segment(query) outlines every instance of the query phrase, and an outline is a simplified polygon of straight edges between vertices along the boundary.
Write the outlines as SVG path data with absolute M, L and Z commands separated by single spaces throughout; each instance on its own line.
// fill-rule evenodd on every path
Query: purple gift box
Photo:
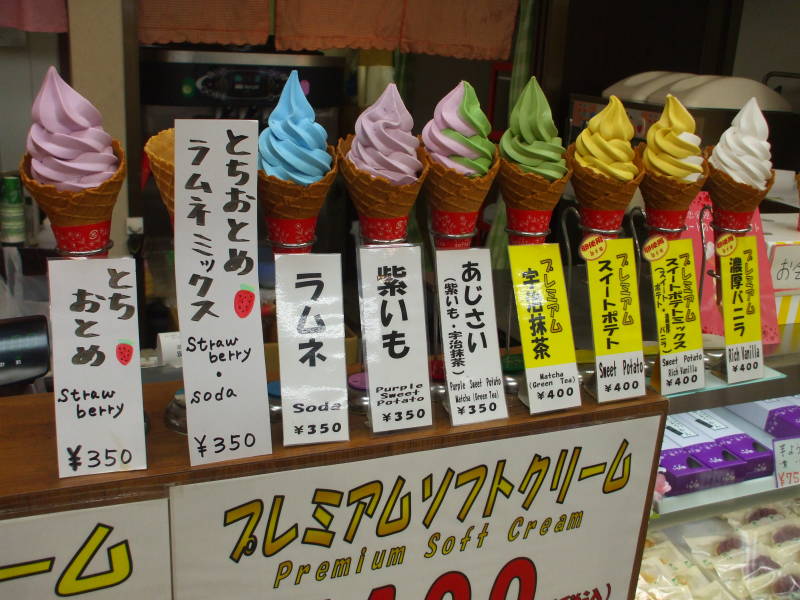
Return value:
M 675 496 L 710 487 L 712 471 L 665 435 L 663 440 L 659 464 L 665 471 L 665 475 L 671 489 L 665 496 Z
M 774 456 L 772 450 L 759 442 L 733 425 L 724 418 L 724 411 L 719 409 L 693 411 L 687 414 L 693 419 L 695 425 L 704 433 L 715 440 L 717 444 L 729 450 L 740 459 L 748 464 L 745 479 L 751 479 L 771 475 L 774 470 Z
M 778 438 L 796 437 L 800 436 L 800 407 L 795 396 L 786 397 L 752 402 L 729 406 L 728 410 L 771 435 Z
M 668 417 L 664 435 L 668 435 L 693 457 L 712 470 L 710 485 L 705 487 L 712 487 L 742 481 L 747 477 L 748 465 L 729 450 L 718 444 L 712 439 L 701 432 L 695 427 L 691 418 L 685 415 L 673 415 Z

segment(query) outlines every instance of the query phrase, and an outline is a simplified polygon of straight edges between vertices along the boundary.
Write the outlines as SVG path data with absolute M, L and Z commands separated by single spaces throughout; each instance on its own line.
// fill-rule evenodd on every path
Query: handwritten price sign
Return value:
M 49 263 L 55 402 L 59 473 L 62 477 L 146 468 L 146 460 L 139 351 L 135 266 L 132 258 L 82 260 L 54 260 Z
M 780 488 L 785 487 L 800 485 L 800 439 L 796 438 L 788 438 L 790 439 L 773 440 L 773 451 L 775 459 L 775 471 L 776 487 Z
M 272 599 L 323 598 L 334 600 L 459 599 L 505 599 L 510 590 L 517 590 L 517 599 L 578 597 L 604 599 L 627 595 L 660 420 L 656 416 L 568 430 L 233 480 L 171 488 L 173 560 L 177 600 L 268 597 Z
M 40 516 L 0 521 L 0 538 L 11 543 L 0 544 L 0 598 L 35 598 L 40 599 L 88 595 L 92 598 L 116 600 L 169 597 L 171 584 L 169 547 L 167 499 L 91 509 L 71 511 Z
M 187 423 L 190 461 L 194 465 L 271 453 L 266 374 L 258 292 L 257 245 L 257 122 L 241 120 L 177 120 L 175 147 L 175 271 L 187 412 Z

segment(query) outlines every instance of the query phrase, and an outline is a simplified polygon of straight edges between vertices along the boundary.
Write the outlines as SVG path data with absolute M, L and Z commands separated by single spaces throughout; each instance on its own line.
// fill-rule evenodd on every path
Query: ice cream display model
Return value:
M 717 145 L 706 149 L 710 173 L 706 187 L 709 191 L 714 212 L 714 227 L 719 231 L 736 235 L 744 235 L 750 231 L 752 216 L 772 186 L 775 175 L 772 169 L 768 126 L 755 98 L 751 98 L 734 118 L 731 125 L 722 135 Z
M 50 220 L 58 249 L 62 254 L 74 256 L 98 256 L 106 254 L 111 246 L 110 227 L 112 212 L 125 176 L 126 164 L 121 144 L 102 129 L 102 115 L 91 103 L 62 80 L 55 68 L 50 66 L 32 106 L 32 124 L 28 137 L 25 154 L 19 167 L 20 179 Z
M 548 233 L 552 212 L 572 174 L 564 159 L 565 150 L 554 123 L 549 104 L 535 77 L 532 77 L 526 85 L 511 112 L 509 126 L 500 141 L 501 166 L 499 178 L 500 188 L 506 207 L 509 237 L 509 243 L 513 245 L 543 243 Z
M 362 240 L 366 243 L 404 242 L 407 234 L 408 215 L 429 172 L 429 162 L 419 147 L 419 140 L 412 134 L 413 120 L 405 106 L 395 85 L 389 84 L 376 102 L 360 114 L 355 125 L 355 134 L 339 140 L 337 151 L 339 164 L 350 196 L 359 214 Z
M 622 103 L 617 97 L 611 96 L 608 105 L 592 118 L 573 144 L 567 150 L 566 157 L 568 166 L 573 170 L 572 180 L 579 208 L 582 229 L 587 233 L 601 235 L 608 238 L 618 237 L 625 211 L 645 173 L 641 159 L 633 150 L 630 141 L 633 137 L 634 129 Z
M 647 144 L 640 144 L 636 151 L 641 155 L 644 168 L 644 176 L 639 186 L 645 203 L 647 225 L 651 232 L 661 234 L 670 239 L 677 239 L 685 228 L 686 214 L 693 200 L 702 189 L 708 176 L 708 166 L 702 154 L 700 138 L 695 133 L 695 120 L 677 98 L 668 94 L 664 109 L 659 120 L 647 130 Z
M 430 170 L 424 184 L 423 192 L 429 204 L 435 246 L 440 249 L 469 248 L 474 237 L 478 213 L 500 168 L 497 148 L 487 137 L 491 128 L 489 121 L 481 108 L 473 87 L 463 80 L 436 105 L 434 116 L 423 128 L 421 137 L 430 166 Z
M 275 253 L 309 253 L 314 243 L 317 217 L 338 172 L 334 148 L 328 145 L 326 131 L 315 119 L 315 114 L 301 87 L 297 72 L 293 70 L 283 89 L 277 105 L 269 117 L 268 126 L 259 135 L 259 166 L 258 197 L 265 216 L 268 236 Z

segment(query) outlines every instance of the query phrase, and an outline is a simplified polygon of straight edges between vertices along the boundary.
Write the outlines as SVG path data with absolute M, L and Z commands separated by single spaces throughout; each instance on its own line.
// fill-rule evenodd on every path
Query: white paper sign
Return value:
M 132 258 L 115 259 L 53 260 L 49 261 L 50 308 L 59 475 L 65 477 L 125 470 L 143 469 L 147 467 L 145 442 L 137 310 L 136 271 Z
M 381 432 L 431 425 L 432 421 L 425 312 L 422 280 L 420 247 L 411 245 L 359 248 L 359 273 L 361 285 L 361 319 L 367 371 L 372 431 Z
M 442 250 L 436 252 L 437 277 L 440 317 L 450 416 L 453 424 L 458 425 L 507 417 L 507 411 L 500 359 L 493 291 L 491 261 L 488 249 L 467 249 L 463 250 Z
M 190 458 L 193 465 L 271 453 L 266 373 L 258 292 L 257 161 L 258 122 L 241 120 L 176 120 L 175 147 L 175 266 Z
M 773 439 L 773 450 L 775 461 L 775 473 L 776 487 L 780 488 L 785 487 L 800 485 L 800 439 L 796 438 L 781 439 Z
M 96 600 L 171 599 L 171 586 L 168 507 L 166 498 L 90 509 L 78 510 L 0 521 L 0 597 L 11 599 L 43 599 L 65 597 L 84 597 Z
M 660 419 L 655 416 L 349 463 L 171 488 L 173 561 L 175 598 L 197 600 L 255 598 L 285 599 L 388 600 L 524 598 L 627 598 L 645 507 Z
M 764 369 L 763 346 L 761 340 L 746 342 L 735 344 L 726 345 L 725 350 L 728 383 L 737 383 L 762 378 L 764 375 Z
M 347 440 L 349 436 L 343 306 L 342 301 L 341 254 L 278 254 L 276 258 L 276 304 L 281 380 L 283 443 L 287 445 Z
M 642 351 L 597 356 L 595 362 L 596 366 L 598 398 L 600 402 L 606 402 L 639 396 L 645 393 L 644 378 L 645 364 Z
M 792 243 L 777 243 L 772 246 L 771 267 L 772 282 L 775 291 L 795 290 L 800 288 L 800 242 L 794 242 Z

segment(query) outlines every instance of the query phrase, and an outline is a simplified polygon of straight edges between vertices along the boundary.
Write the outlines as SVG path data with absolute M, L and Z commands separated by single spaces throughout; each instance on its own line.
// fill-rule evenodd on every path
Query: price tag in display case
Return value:
M 508 248 L 512 281 L 520 329 L 520 335 L 526 372 L 526 390 L 521 390 L 520 397 L 529 407 L 531 414 L 542 413 L 581 405 L 579 377 L 576 361 L 572 328 L 560 252 L 558 244 L 514 245 Z
M 175 147 L 175 268 L 190 460 L 193 465 L 271 453 L 266 372 L 258 292 L 257 165 L 258 122 L 241 120 L 176 120 Z
M 761 378 L 764 373 L 759 282 L 759 270 L 756 238 L 752 236 L 737 237 L 730 234 L 725 234 L 719 238 L 716 245 L 720 268 L 725 341 L 726 373 L 728 383 L 735 383 Z
M 283 444 L 288 445 L 348 440 L 348 411 L 341 273 L 341 256 L 337 254 L 276 254 L 276 301 L 281 382 Z
M 55 406 L 59 475 L 62 477 L 147 468 L 146 457 L 137 310 L 136 272 L 134 260 L 128 258 L 114 259 L 68 260 L 51 260 L 48 264 L 50 288 L 50 312 L 52 335 Z
M 267 597 L 273 600 L 315 598 L 337 600 L 413 599 L 446 600 L 585 597 L 606 599 L 627 597 L 650 483 L 661 416 L 649 416 L 597 425 L 250 477 L 170 488 L 175 599 L 203 600 Z
M 361 319 L 370 403 L 370 421 L 373 431 L 380 432 L 426 426 L 432 423 L 425 311 L 421 270 L 421 252 L 419 246 L 411 245 L 361 247 L 359 251 L 359 274 L 361 289 Z
M 653 373 L 651 385 L 663 394 L 688 391 L 705 387 L 705 376 L 701 326 L 695 267 L 692 243 L 691 239 L 669 240 L 664 236 L 658 234 L 648 239 L 643 246 L 643 255 L 650 263 L 656 316 L 658 326 L 659 360 Z
M 42 599 L 70 597 L 85 597 L 101 600 L 120 600 L 170 597 L 171 586 L 168 507 L 166 498 L 98 508 L 76 510 L 0 521 L 0 577 L 0 598 L 31 598 Z
M 488 249 L 467 249 L 463 250 L 442 250 L 436 252 L 436 266 L 443 351 L 447 382 L 449 408 L 452 424 L 459 425 L 507 417 L 507 412 L 500 360 L 493 290 L 490 254 Z
M 645 370 L 636 266 L 631 239 L 602 239 L 598 234 L 585 238 L 580 247 L 581 255 L 586 259 L 596 366 L 597 396 L 599 402 L 611 401 L 640 396 L 645 393 Z
M 779 488 L 800 485 L 800 438 L 790 438 L 786 439 L 773 439 L 773 451 L 775 463 L 775 473 L 776 487 Z

